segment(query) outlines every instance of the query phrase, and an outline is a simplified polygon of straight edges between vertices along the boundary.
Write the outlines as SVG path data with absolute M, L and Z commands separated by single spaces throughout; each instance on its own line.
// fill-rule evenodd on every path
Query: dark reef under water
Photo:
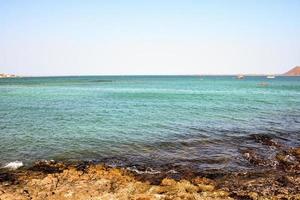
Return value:
M 3 169 L 0 174 L 0 183 L 5 183 L 9 185 L 18 185 L 18 174 L 27 173 L 59 174 L 68 169 L 73 168 L 84 173 L 88 173 L 90 167 L 100 165 L 108 169 L 114 168 L 124 170 L 133 175 L 137 181 L 147 182 L 153 185 L 160 185 L 165 178 L 177 181 L 186 180 L 193 182 L 197 178 L 202 178 L 212 181 L 215 187 L 229 192 L 230 196 L 235 199 L 256 199 L 249 194 L 255 193 L 264 196 L 269 195 L 274 196 L 295 195 L 300 193 L 300 146 L 289 147 L 284 138 L 263 134 L 252 134 L 247 137 L 248 140 L 243 139 L 247 143 L 252 142 L 252 146 L 255 142 L 265 148 L 264 150 L 255 148 L 244 148 L 239 150 L 240 154 L 243 159 L 243 166 L 246 168 L 198 168 L 191 159 L 189 164 L 180 165 L 178 161 L 171 162 L 165 161 L 164 163 L 153 160 L 145 162 L 137 162 L 137 160 L 129 162 L 128 158 L 116 157 L 108 157 L 97 160 L 81 161 L 67 161 L 63 162 L 57 161 L 38 161 L 32 165 L 24 167 L 15 171 Z M 294 141 L 294 146 L 298 142 Z

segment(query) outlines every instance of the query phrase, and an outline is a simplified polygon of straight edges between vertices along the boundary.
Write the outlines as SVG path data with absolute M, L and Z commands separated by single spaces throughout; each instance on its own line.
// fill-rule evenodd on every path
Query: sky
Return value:
M 102 0 L 0 0 L 0 73 L 9 73 L 26 76 L 85 75 L 154 75 L 165 74 L 169 75 L 206 74 L 276 74 L 285 72 L 296 65 L 300 65 L 300 0 L 294 0 L 146 0 Z

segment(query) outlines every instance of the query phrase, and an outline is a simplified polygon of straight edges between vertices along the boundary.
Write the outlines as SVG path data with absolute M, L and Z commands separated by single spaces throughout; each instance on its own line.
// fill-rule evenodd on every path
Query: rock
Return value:
M 276 158 L 279 163 L 279 164 L 283 169 L 288 170 L 292 169 L 296 164 L 297 166 L 297 162 L 296 159 L 293 155 L 287 154 L 284 152 L 280 152 L 276 154 Z
M 254 200 L 257 200 L 259 196 L 256 192 L 252 192 L 248 193 L 249 196 L 250 197 Z
M 17 183 L 17 179 L 16 175 L 15 175 L 11 173 L 0 173 L 0 184 L 2 183 L 4 185 L 16 184 Z
M 300 178 L 290 173 L 287 175 L 276 176 L 271 173 L 267 173 L 256 176 L 244 174 L 237 174 L 229 176 L 223 176 L 217 179 L 212 180 L 207 178 L 197 177 L 191 180 L 183 180 L 177 181 L 170 178 L 164 178 L 159 185 L 152 185 L 146 181 L 139 181 L 129 172 L 123 169 L 111 168 L 100 165 L 94 165 L 78 168 L 78 166 L 64 166 L 57 163 L 38 164 L 47 171 L 33 170 L 22 172 L 14 177 L 18 177 L 18 183 L 5 186 L 0 184 L 0 200 L 87 200 L 115 200 L 171 200 L 175 199 L 200 200 L 215 200 L 219 199 L 232 200 L 232 198 L 241 199 L 255 199 L 259 200 L 265 198 L 269 199 L 270 195 L 274 199 L 278 199 L 284 197 L 297 199 L 300 189 Z M 285 154 L 278 154 L 279 159 L 284 160 L 281 162 L 289 161 Z M 47 169 L 54 169 L 60 169 L 56 172 Z
M 268 165 L 267 161 L 265 160 L 258 154 L 253 150 L 249 149 L 251 150 L 245 150 L 243 153 L 243 157 L 251 163 L 251 164 L 259 166 L 263 166 Z
M 172 186 L 176 185 L 176 181 L 172 179 L 166 178 L 162 180 L 161 185 L 164 186 Z
M 147 197 L 137 197 L 136 200 L 151 200 L 153 198 Z
M 213 191 L 215 189 L 213 185 L 198 184 L 199 191 Z
M 282 144 L 280 144 L 274 140 L 271 136 L 263 134 L 254 134 L 249 136 L 251 137 L 251 138 L 258 143 L 260 143 L 267 146 L 277 147 L 277 148 L 282 146 L 280 145 Z
M 294 156 L 298 158 L 296 159 L 300 159 L 300 147 L 298 147 L 291 150 L 291 151 Z
M 59 173 L 63 171 L 66 167 L 63 163 L 56 163 L 55 161 L 49 160 L 51 161 L 39 161 L 34 164 L 33 167 L 29 168 L 29 170 L 33 171 L 37 171 L 45 173 Z
M 182 180 L 178 183 L 177 184 L 178 190 L 184 190 L 184 192 L 193 193 L 198 191 L 198 187 L 194 185 L 190 182 L 186 180 Z
M 212 184 L 215 183 L 211 180 L 207 178 L 203 177 L 199 177 L 195 178 L 192 182 L 195 184 Z

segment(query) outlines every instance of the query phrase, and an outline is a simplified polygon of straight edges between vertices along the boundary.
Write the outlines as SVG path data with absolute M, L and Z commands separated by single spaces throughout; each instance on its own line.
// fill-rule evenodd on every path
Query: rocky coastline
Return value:
M 97 164 L 90 162 L 67 163 L 51 161 L 41 161 L 37 162 L 32 166 L 26 169 L 20 169 L 12 171 L 5 170 L 0 173 L 0 200 L 65 200 L 70 199 L 87 200 L 107 200 L 118 199 L 125 200 L 129 199 L 144 200 L 161 200 L 186 199 L 190 200 L 205 199 L 238 199 L 242 200 L 285 199 L 300 199 L 300 148 L 291 148 L 277 154 L 275 158 L 277 163 L 276 167 L 253 171 L 225 172 L 215 171 L 199 173 L 188 172 L 179 178 L 173 177 L 167 174 L 154 174 L 156 173 L 144 174 L 136 173 L 126 169 L 113 167 L 109 167 L 103 164 Z M 244 152 L 245 156 L 249 162 L 257 166 L 266 165 L 266 161 L 261 159 L 253 152 Z

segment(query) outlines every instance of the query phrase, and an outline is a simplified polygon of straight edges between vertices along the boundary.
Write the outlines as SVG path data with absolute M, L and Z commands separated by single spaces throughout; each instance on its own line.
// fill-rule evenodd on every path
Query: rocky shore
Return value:
M 70 199 L 87 200 L 111 200 L 116 199 L 125 200 L 129 199 L 144 200 L 174 200 L 185 199 L 189 200 L 206 199 L 239 199 L 243 200 L 282 199 L 300 199 L 300 148 L 293 148 L 276 154 L 276 167 L 254 171 L 234 172 L 227 173 L 215 171 L 198 174 L 189 173 L 181 178 L 177 179 L 167 175 L 147 174 L 137 174 L 125 169 L 108 167 L 102 164 L 97 164 L 86 162 L 68 164 L 52 161 L 41 161 L 27 169 L 21 169 L 14 171 L 2 171 L 0 174 L 0 200 L 66 200 Z M 245 157 L 253 164 L 258 166 L 267 164 L 267 161 L 259 159 L 259 156 L 252 152 L 245 152 Z

